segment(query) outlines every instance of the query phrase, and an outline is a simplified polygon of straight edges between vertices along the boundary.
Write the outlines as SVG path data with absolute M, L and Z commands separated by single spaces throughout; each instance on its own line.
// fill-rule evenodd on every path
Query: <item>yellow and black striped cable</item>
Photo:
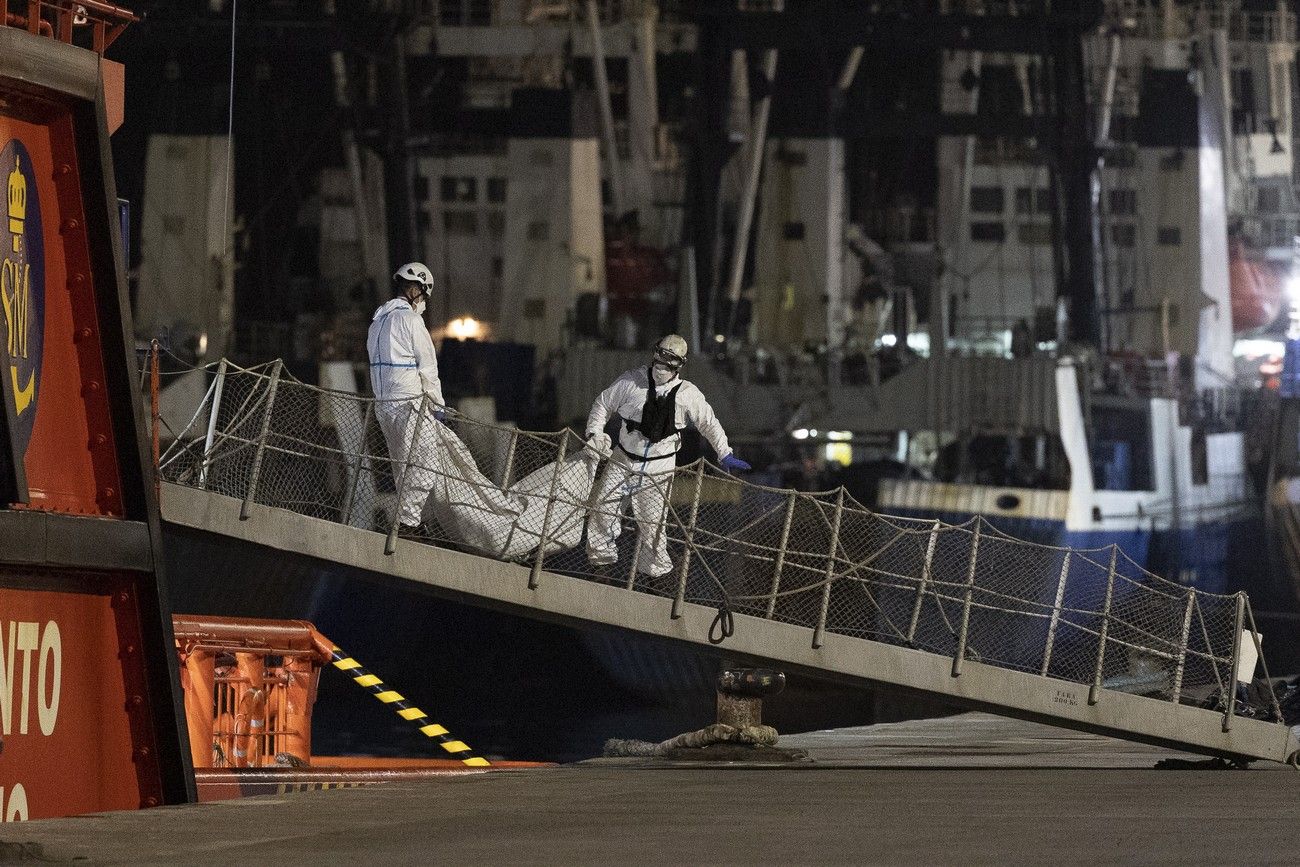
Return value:
M 338 646 L 332 646 L 332 661 L 334 666 L 352 678 L 355 683 L 369 691 L 377 700 L 392 708 L 402 719 L 414 724 L 422 734 L 436 741 L 450 755 L 470 767 L 488 767 L 491 763 L 474 753 L 466 743 L 452 737 L 446 728 L 429 720 L 422 710 L 408 703 L 400 693 L 385 686 L 382 680 L 360 665 L 358 661 L 344 653 Z

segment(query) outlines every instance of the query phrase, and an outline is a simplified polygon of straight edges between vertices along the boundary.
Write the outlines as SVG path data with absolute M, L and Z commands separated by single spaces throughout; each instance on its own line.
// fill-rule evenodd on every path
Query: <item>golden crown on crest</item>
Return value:
M 23 233 L 26 214 L 27 193 L 26 180 L 21 171 L 19 158 L 15 156 L 14 169 L 8 174 L 8 189 L 7 194 L 9 225 L 9 230 L 13 235 L 13 249 L 15 253 L 19 251 L 20 238 Z

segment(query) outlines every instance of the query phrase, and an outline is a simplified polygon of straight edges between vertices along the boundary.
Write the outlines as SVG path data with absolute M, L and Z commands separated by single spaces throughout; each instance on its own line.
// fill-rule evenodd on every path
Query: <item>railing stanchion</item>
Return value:
M 369 430 L 374 411 L 374 401 L 367 399 L 362 421 L 360 443 L 355 459 L 352 464 L 352 476 L 344 505 L 341 524 L 351 525 L 353 509 L 355 505 L 356 495 L 365 458 L 368 454 Z M 371 522 L 367 521 L 367 530 Z
M 1247 597 L 1244 604 L 1244 611 L 1249 624 L 1251 637 L 1264 678 L 1270 685 L 1270 696 L 1275 719 L 1282 720 L 1283 716 L 1275 691 L 1271 686 L 1272 682 L 1265 657 L 1262 652 L 1260 637 L 1253 614 L 1253 609 Z
M 1232 637 L 1233 649 L 1227 680 L 1228 701 L 1225 709 L 1222 727 L 1223 732 L 1229 732 L 1235 712 L 1237 696 L 1238 672 L 1240 661 L 1242 629 L 1244 620 L 1245 596 L 1244 591 L 1239 591 L 1235 596 L 1235 603 L 1234 626 Z
M 516 454 L 519 437 L 519 430 L 517 427 L 512 430 L 500 484 L 503 489 L 509 488 Z
M 1067 550 L 1063 558 L 1063 562 L 1058 581 L 1052 611 L 1050 617 L 1046 643 L 1040 672 L 1041 676 L 1047 676 L 1049 670 L 1054 647 L 1055 639 L 1061 616 L 1072 551 Z
M 281 360 L 277 360 L 272 367 L 268 389 L 268 395 L 258 441 L 251 469 L 247 491 L 241 507 L 240 520 L 246 520 L 250 517 L 252 504 L 255 500 L 266 448 L 266 442 L 269 435 L 273 412 L 283 364 Z
M 693 535 L 697 520 L 705 466 L 704 460 L 701 458 L 696 461 L 696 470 L 694 474 L 694 488 L 688 522 L 683 532 L 684 548 L 678 569 L 677 584 L 672 606 L 671 619 L 679 619 L 684 602 L 693 547 Z M 669 504 L 665 503 L 665 514 Z
M 906 639 L 909 643 L 913 643 L 918 625 L 925 591 L 931 578 L 933 559 L 942 522 L 935 521 L 930 531 L 919 584 L 911 615 Z
M 161 503 L 160 430 L 161 425 L 160 402 L 160 376 L 159 341 L 155 339 L 151 341 L 150 366 L 151 472 L 155 503 Z
M 771 619 L 774 614 L 783 571 L 786 560 L 788 543 L 798 496 L 796 492 L 790 492 L 777 551 L 777 555 L 774 569 L 770 594 L 765 614 L 766 619 Z
M 1098 638 L 1098 646 L 1093 681 L 1090 687 L 1088 701 L 1091 706 L 1099 701 L 1103 679 L 1106 645 L 1108 639 L 1111 611 L 1114 593 L 1114 585 L 1118 552 L 1118 546 L 1112 543 L 1111 552 L 1102 617 Z
M 827 555 L 827 562 L 824 578 L 824 582 L 818 618 L 811 646 L 815 649 L 822 647 L 825 632 L 838 549 L 840 528 L 843 510 L 844 489 L 842 485 L 837 492 L 832 522 L 830 542 Z
M 972 545 L 964 596 L 961 620 L 951 672 L 953 677 L 960 676 L 965 656 L 968 639 L 969 625 L 977 567 L 977 560 L 980 542 L 982 525 L 982 519 L 976 517 L 972 541 Z
M 1181 629 L 1179 643 L 1176 653 L 1176 663 L 1170 699 L 1175 704 L 1179 703 L 1185 671 L 1186 657 L 1192 620 L 1195 597 L 1195 591 L 1189 587 L 1187 596 Z
M 228 366 L 228 359 L 222 358 L 218 366 L 209 417 L 206 431 L 202 461 L 199 477 L 199 485 L 200 489 L 206 490 L 208 473 L 210 467 L 215 435 L 223 394 L 224 387 Z
M 547 544 L 549 540 L 550 527 L 557 489 L 567 450 L 569 434 L 567 427 L 561 434 L 557 458 L 550 485 L 543 523 L 536 555 L 530 574 L 528 584 L 529 589 L 536 589 L 538 584 L 544 561 Z
M 399 472 L 395 487 L 395 500 L 393 514 L 385 545 L 385 555 L 391 555 L 395 551 L 401 519 L 403 499 L 409 479 L 411 459 L 417 448 L 430 401 L 429 396 L 425 393 L 421 398 L 416 419 L 404 458 L 399 465 Z

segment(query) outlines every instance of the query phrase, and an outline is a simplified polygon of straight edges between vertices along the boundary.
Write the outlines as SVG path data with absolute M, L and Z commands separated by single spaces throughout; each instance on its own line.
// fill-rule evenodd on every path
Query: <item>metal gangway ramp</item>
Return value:
M 666 536 L 673 570 L 654 579 L 641 574 L 634 522 L 626 518 L 615 565 L 590 565 L 582 541 L 586 519 L 598 509 L 601 462 L 573 432 L 533 433 L 452 416 L 440 423 L 427 413 L 413 437 L 438 436 L 437 458 L 417 464 L 389 458 L 370 399 L 295 382 L 277 362 L 244 370 L 224 361 L 203 371 L 208 391 L 160 459 L 163 517 L 168 522 L 417 584 L 458 601 L 576 625 L 615 627 L 707 648 L 719 644 L 726 654 L 862 685 L 887 684 L 1001 714 L 1234 760 L 1295 760 L 1297 746 L 1273 696 L 1269 707 L 1243 717 L 1234 687 L 1242 654 L 1260 650 L 1248 597 L 1198 592 L 1146 572 L 1117 548 L 1069 550 L 1009 538 L 980 518 L 958 525 L 874 514 L 840 490 L 813 494 L 754 485 L 699 460 L 655 481 L 669 506 L 638 529 Z M 410 473 L 420 469 L 436 474 L 432 503 L 441 504 L 423 539 L 398 538 L 396 501 Z

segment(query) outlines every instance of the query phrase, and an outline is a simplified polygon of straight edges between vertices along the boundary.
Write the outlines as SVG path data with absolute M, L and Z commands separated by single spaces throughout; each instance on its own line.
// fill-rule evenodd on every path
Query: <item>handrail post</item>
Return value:
M 1241 643 L 1241 637 L 1244 618 L 1245 596 L 1244 590 L 1235 594 L 1235 607 L 1232 656 L 1227 680 L 1228 700 L 1224 715 L 1222 731 L 1226 733 L 1230 731 L 1236 705 L 1238 680 L 1237 671 L 1240 661 Z
M 343 508 L 341 524 L 350 525 L 361 473 L 368 447 L 369 440 L 368 433 L 374 410 L 374 400 L 365 400 L 366 406 L 362 421 L 360 443 L 352 468 L 352 475 Z
M 953 677 L 957 677 L 961 675 L 968 639 L 969 623 L 976 575 L 978 555 L 982 524 L 982 519 L 976 518 L 963 605 L 961 620 L 951 672 Z
M 508 489 L 510 486 L 510 479 L 513 469 L 519 436 L 519 430 L 516 426 L 512 431 L 500 484 L 503 489 Z
M 930 531 L 916 598 L 913 607 L 906 639 L 909 644 L 913 643 L 918 624 L 925 591 L 931 577 L 933 559 L 941 526 L 941 521 L 935 521 Z
M 694 477 L 695 484 L 688 523 L 683 532 L 684 548 L 678 571 L 677 585 L 672 605 L 671 619 L 680 619 L 686 593 L 689 568 L 693 546 L 693 533 L 697 521 L 699 504 L 701 497 L 704 468 L 704 459 L 697 459 Z M 665 503 L 665 514 L 668 509 Z
M 417 450 L 429 402 L 429 394 L 423 394 L 420 401 L 417 418 L 412 433 L 411 439 L 407 446 L 406 454 L 399 468 L 399 474 L 395 488 L 395 501 L 393 514 L 385 545 L 385 555 L 390 555 L 394 553 L 400 525 L 402 509 L 402 502 L 409 476 L 412 454 Z
M 1244 606 L 1245 614 L 1249 624 L 1250 633 L 1263 674 L 1264 680 L 1270 683 L 1270 695 L 1272 702 L 1272 708 L 1277 720 L 1282 720 L 1283 716 L 1275 691 L 1271 686 L 1272 682 L 1265 657 L 1262 652 L 1260 637 L 1253 614 L 1253 609 L 1247 597 Z
M 160 429 L 161 425 L 160 404 L 160 364 L 159 357 L 160 345 L 158 339 L 152 339 L 151 344 L 150 365 L 151 436 L 151 473 L 156 504 L 160 502 L 161 480 L 160 455 Z
M 1112 543 L 1105 596 L 1098 639 L 1098 648 L 1093 680 L 1089 690 L 1088 703 L 1094 706 L 1099 700 L 1102 686 L 1106 644 L 1108 638 L 1110 617 L 1114 591 L 1114 583 L 1118 550 L 1118 545 Z
M 1069 570 L 1072 551 L 1067 550 L 1064 555 L 1049 623 L 1046 645 L 1040 672 L 1041 677 L 1048 675 L 1055 639 L 1061 616 L 1067 578 Z
M 211 458 L 218 419 L 229 361 L 223 357 L 218 366 L 206 434 L 203 454 L 199 477 L 199 485 L 200 489 L 206 490 L 208 473 L 211 463 Z
M 1177 650 L 1176 664 L 1170 700 L 1175 704 L 1179 703 L 1185 671 L 1186 657 L 1192 619 L 1195 595 L 1195 591 L 1189 587 L 1187 596 L 1181 629 L 1179 644 Z
M 556 493 L 568 446 L 569 431 L 566 427 L 562 433 L 555 466 L 550 485 L 543 523 L 536 555 L 530 574 L 528 584 L 529 589 L 536 589 L 543 566 L 546 546 L 549 540 L 550 524 L 554 506 Z
M 799 495 L 795 492 L 790 492 L 777 551 L 777 555 L 770 594 L 765 615 L 768 620 L 773 617 L 786 558 L 788 542 L 797 501 Z
M 1264 650 L 1260 645 L 1260 630 L 1255 624 L 1255 608 L 1251 603 L 1251 598 L 1247 597 L 1245 601 L 1245 618 L 1251 626 L 1251 640 L 1255 645 L 1255 654 L 1260 663 L 1260 668 L 1264 670 L 1264 680 L 1269 681 L 1269 698 L 1273 699 L 1273 713 L 1280 721 L 1282 718 L 1282 707 L 1278 702 L 1278 695 L 1277 690 L 1273 689 L 1273 677 L 1269 676 L 1269 660 L 1264 658 Z
M 270 430 L 275 399 L 277 394 L 283 363 L 278 358 L 271 369 L 267 400 L 257 446 L 252 464 L 248 486 L 240 511 L 240 520 L 246 520 L 250 517 L 252 504 L 255 498 L 265 454 L 266 443 Z
M 844 489 L 842 485 L 837 493 L 832 524 L 832 529 L 824 579 L 824 583 L 818 618 L 813 637 L 812 644 L 813 650 L 822 647 L 825 632 L 837 553 L 843 509 Z

